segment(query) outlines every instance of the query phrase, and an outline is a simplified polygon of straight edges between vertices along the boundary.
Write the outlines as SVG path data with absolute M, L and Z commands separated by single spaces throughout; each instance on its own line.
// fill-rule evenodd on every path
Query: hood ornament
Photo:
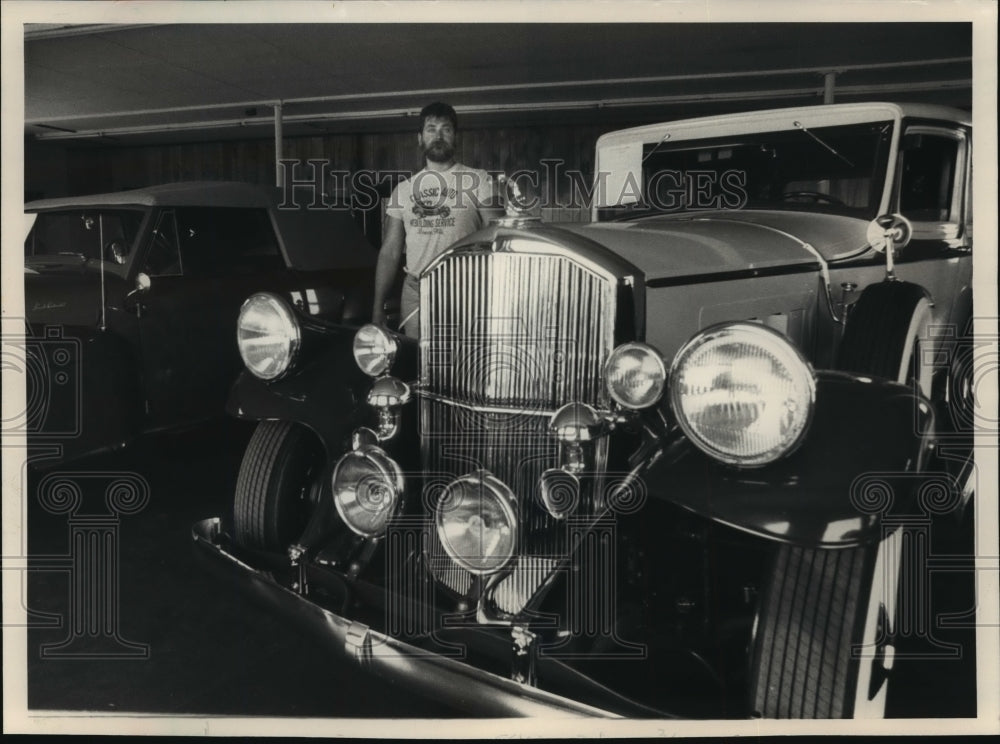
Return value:
M 505 216 L 496 220 L 498 225 L 506 227 L 516 227 L 532 222 L 537 222 L 541 220 L 538 208 L 538 200 L 524 195 L 514 179 L 509 178 L 506 174 L 500 174 L 497 180 L 502 189 L 505 212 Z

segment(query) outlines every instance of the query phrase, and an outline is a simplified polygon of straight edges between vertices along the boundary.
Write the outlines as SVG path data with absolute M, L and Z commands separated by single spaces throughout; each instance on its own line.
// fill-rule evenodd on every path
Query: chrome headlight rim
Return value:
M 672 361 L 668 375 L 669 401 L 673 416 L 688 439 L 707 455 L 725 464 L 742 468 L 760 468 L 783 459 L 798 449 L 805 440 L 815 414 L 816 402 L 817 380 L 813 367 L 798 348 L 782 333 L 763 324 L 749 321 L 730 321 L 717 324 L 698 332 L 679 349 Z M 681 388 L 683 366 L 699 348 L 724 336 L 732 336 L 741 333 L 762 341 L 761 346 L 772 353 L 777 349 L 776 357 L 781 361 L 791 363 L 783 365 L 790 372 L 800 372 L 800 379 L 806 386 L 806 410 L 794 436 L 777 445 L 750 456 L 738 456 L 718 447 L 696 430 L 684 413 Z
M 603 369 L 604 384 L 611 398 L 619 405 L 629 410 L 642 410 L 654 406 L 662 399 L 668 383 L 668 373 L 663 357 L 654 347 L 639 341 L 631 341 L 620 344 L 613 349 L 605 363 Z M 632 351 L 638 351 L 642 353 L 656 365 L 659 376 L 659 389 L 656 395 L 647 402 L 635 403 L 620 396 L 612 384 L 613 368 L 622 356 Z
M 458 566 L 477 576 L 489 576 L 499 572 L 509 565 L 515 556 L 518 537 L 518 524 L 515 506 L 516 497 L 507 485 L 486 471 L 477 471 L 457 478 L 450 482 L 442 494 L 435 512 L 434 518 L 437 537 L 448 557 Z M 511 550 L 501 559 L 488 566 L 476 565 L 457 552 L 444 534 L 443 520 L 454 508 L 441 508 L 448 502 L 448 494 L 452 489 L 468 483 L 476 487 L 483 487 L 483 491 L 492 495 L 499 506 L 510 532 Z
M 389 372 L 395 360 L 399 346 L 397 339 L 391 332 L 378 324 L 368 323 L 363 326 L 355 333 L 352 345 L 352 353 L 359 369 L 370 377 L 377 378 Z M 376 351 L 372 351 L 373 346 L 365 353 L 379 355 L 379 360 L 373 365 L 365 365 L 359 357 L 365 351 L 360 345 L 365 334 L 369 334 L 383 343 L 382 348 Z
M 266 382 L 271 382 L 282 379 L 295 369 L 302 345 L 302 330 L 296 314 L 289 303 L 279 294 L 272 292 L 258 292 L 249 296 L 241 305 L 237 322 L 237 346 L 244 365 L 254 376 Z M 257 304 L 264 301 L 278 316 L 282 324 L 287 346 L 285 362 L 278 370 L 269 374 L 262 374 L 248 359 L 244 346 L 245 342 L 241 337 L 245 315 Z
M 354 533 L 365 538 L 377 538 L 384 534 L 389 523 L 400 507 L 405 487 L 405 480 L 401 466 L 381 448 L 375 445 L 364 445 L 344 454 L 337 462 L 330 477 L 331 493 L 337 513 L 343 523 Z M 371 465 L 385 485 L 392 490 L 391 503 L 378 513 L 385 516 L 377 526 L 367 529 L 359 525 L 353 518 L 343 496 L 348 494 L 357 497 L 357 489 L 349 491 L 337 485 L 342 470 L 347 464 L 361 459 L 366 464 Z M 359 502 L 355 497 L 354 507 Z

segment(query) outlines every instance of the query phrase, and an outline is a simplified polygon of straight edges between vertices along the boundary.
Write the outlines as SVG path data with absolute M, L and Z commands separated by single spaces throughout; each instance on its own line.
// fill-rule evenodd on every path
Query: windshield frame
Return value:
M 883 123 L 891 124 L 887 169 L 883 179 L 882 198 L 878 211 L 880 215 L 889 209 L 893 189 L 900 134 L 905 111 L 899 104 L 880 103 L 851 103 L 822 106 L 794 107 L 662 122 L 614 131 L 600 135 L 595 146 L 593 189 L 588 196 L 590 219 L 594 222 L 605 222 L 621 218 L 624 211 L 617 202 L 618 188 L 627 179 L 632 183 L 638 182 L 644 148 L 666 143 L 698 147 L 704 141 L 720 137 L 751 138 L 757 135 L 798 130 L 804 138 L 810 136 L 800 130 L 814 130 L 832 126 Z M 667 218 L 673 214 L 658 210 L 657 215 Z M 684 211 L 685 216 L 698 213 Z
M 24 265 L 26 269 L 52 268 L 59 269 L 78 267 L 82 270 L 98 270 L 103 263 L 103 270 L 127 278 L 138 263 L 136 259 L 142 247 L 153 209 L 146 205 L 122 205 L 82 204 L 78 206 L 65 206 L 36 210 L 26 210 L 25 215 L 34 215 L 34 219 L 24 241 L 25 250 Z M 70 215 L 84 215 L 91 213 L 95 216 L 102 215 L 128 213 L 135 213 L 140 216 L 124 263 L 120 264 L 108 259 L 88 258 L 78 253 L 37 254 L 27 253 L 28 242 L 34 238 L 35 233 L 45 216 L 57 214 Z

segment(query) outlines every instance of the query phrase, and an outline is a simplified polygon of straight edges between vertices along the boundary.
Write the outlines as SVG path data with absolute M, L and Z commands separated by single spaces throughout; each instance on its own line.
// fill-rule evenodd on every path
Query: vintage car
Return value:
M 213 416 L 222 417 L 228 389 L 242 365 L 234 339 L 240 306 L 248 294 L 264 290 L 280 291 L 303 307 L 323 306 L 327 315 L 360 323 L 370 315 L 371 278 L 376 254 L 345 210 L 290 208 L 300 201 L 244 183 L 186 182 L 107 194 L 42 200 L 25 204 L 30 226 L 24 246 L 26 320 L 25 359 L 28 407 L 21 423 L 34 453 L 49 463 L 123 445 L 142 432 L 188 425 Z
M 238 341 L 247 367 L 232 388 L 230 412 L 258 422 L 235 484 L 233 514 L 196 523 L 193 535 L 212 564 L 315 633 L 322 647 L 466 711 L 506 715 L 558 714 L 687 717 L 881 717 L 893 675 L 897 619 L 917 611 L 896 601 L 900 571 L 917 571 L 921 553 L 905 535 L 931 517 L 956 514 L 972 497 L 968 440 L 972 407 L 968 366 L 956 362 L 971 316 L 971 132 L 969 115 L 942 107 L 863 103 L 785 109 L 672 122 L 604 134 L 597 142 L 592 224 L 550 225 L 526 216 L 535 207 L 508 185 L 508 215 L 453 245 L 422 272 L 419 343 L 376 324 L 353 330 L 279 292 L 253 294 L 242 307 Z

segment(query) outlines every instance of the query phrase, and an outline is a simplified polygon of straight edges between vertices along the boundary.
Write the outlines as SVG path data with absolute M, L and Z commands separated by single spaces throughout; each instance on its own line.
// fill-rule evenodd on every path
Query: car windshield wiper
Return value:
M 792 122 L 794 126 L 804 132 L 823 147 L 848 165 L 852 168 L 855 167 L 853 163 L 841 154 L 834 148 L 808 129 L 800 122 L 796 120 Z
M 669 139 L 671 135 L 669 132 L 665 132 L 661 138 L 644 156 L 641 161 L 640 165 L 644 164 L 659 148 L 662 145 Z

